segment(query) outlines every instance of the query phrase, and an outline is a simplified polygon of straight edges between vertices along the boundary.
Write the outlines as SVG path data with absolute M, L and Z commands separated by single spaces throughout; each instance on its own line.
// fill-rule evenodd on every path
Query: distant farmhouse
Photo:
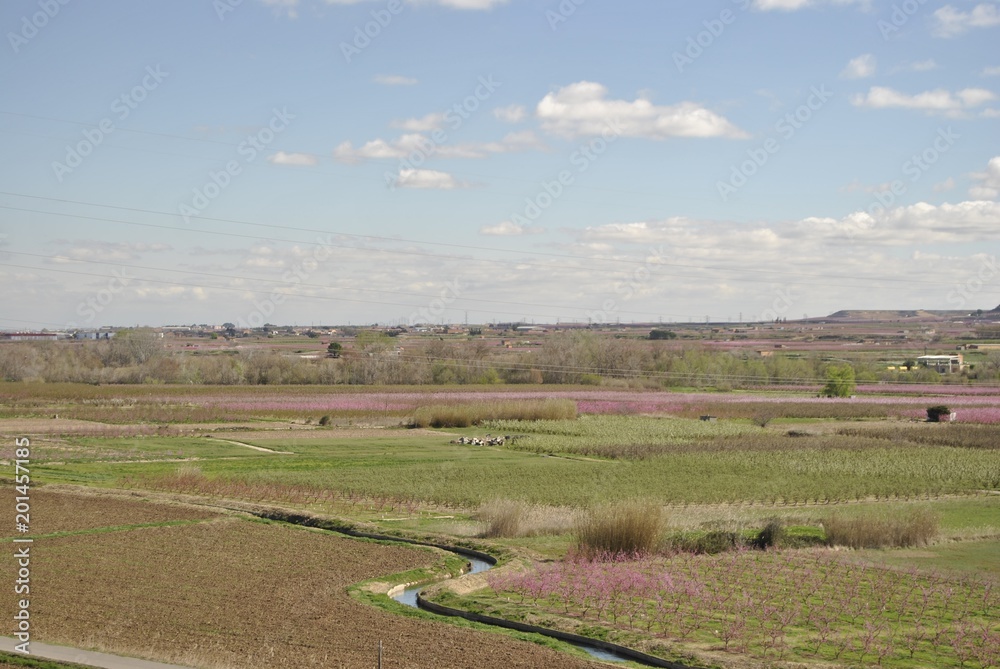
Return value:
M 919 366 L 934 369 L 938 372 L 943 373 L 949 373 L 960 372 L 964 367 L 963 356 L 959 354 L 951 355 L 926 355 L 918 357 L 916 360 Z
M 55 341 L 60 338 L 60 334 L 53 332 L 36 333 L 34 332 L 23 332 L 21 333 L 4 333 L 1 335 L 4 341 L 30 341 L 34 342 L 41 341 Z

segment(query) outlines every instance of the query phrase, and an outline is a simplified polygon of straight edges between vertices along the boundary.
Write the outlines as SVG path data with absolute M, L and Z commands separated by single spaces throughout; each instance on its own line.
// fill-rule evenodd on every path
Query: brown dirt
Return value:
M 596 665 L 506 636 L 460 629 L 444 623 L 395 615 L 353 600 L 346 592 L 350 584 L 432 563 L 437 557 L 423 550 L 374 544 L 280 525 L 269 525 L 232 517 L 209 523 L 40 539 L 32 547 L 32 616 L 34 639 L 208 668 L 337 667 L 374 667 L 378 640 L 384 641 L 383 666 L 394 668 L 582 668 Z M 33 499 L 39 518 L 68 516 L 70 504 L 81 518 L 76 524 L 92 523 L 109 509 L 105 499 L 74 495 L 60 503 L 56 493 Z M 131 518 L 177 512 L 142 501 L 115 500 L 116 515 Z M 3 561 L 0 576 L 12 582 L 12 561 Z
M 0 434 L 18 436 L 44 434 L 84 434 L 97 433 L 112 430 L 120 430 L 122 426 L 83 420 L 46 418 L 5 418 L 0 420 Z
M 217 513 L 180 505 L 150 504 L 95 492 L 68 493 L 36 487 L 30 491 L 31 518 L 31 537 L 55 532 L 94 529 L 94 528 L 154 523 L 175 520 L 203 520 L 221 516 Z

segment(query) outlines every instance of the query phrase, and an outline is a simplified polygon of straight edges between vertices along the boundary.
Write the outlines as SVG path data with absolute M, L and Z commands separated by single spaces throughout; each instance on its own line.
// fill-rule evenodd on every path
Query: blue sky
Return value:
M 0 328 L 223 322 L 313 323 L 547 321 L 680 321 L 815 316 L 846 308 L 990 309 L 1000 303 L 1000 268 L 994 263 L 1000 237 L 1000 2 L 769 0 L 605 3 L 594 0 L 241 0 L 88 4 L 72 0 L 15 0 L 0 7 L 4 44 L 0 49 L 0 279 L 4 286 Z

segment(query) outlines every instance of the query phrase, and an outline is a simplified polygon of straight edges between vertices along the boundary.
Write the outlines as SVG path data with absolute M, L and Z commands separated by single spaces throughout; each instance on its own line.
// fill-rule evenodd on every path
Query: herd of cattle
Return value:
M 489 433 L 484 438 L 472 437 L 467 437 L 463 436 L 453 440 L 449 443 L 456 444 L 464 444 L 480 446 L 501 446 L 508 442 L 514 442 L 520 435 L 508 435 L 492 437 Z

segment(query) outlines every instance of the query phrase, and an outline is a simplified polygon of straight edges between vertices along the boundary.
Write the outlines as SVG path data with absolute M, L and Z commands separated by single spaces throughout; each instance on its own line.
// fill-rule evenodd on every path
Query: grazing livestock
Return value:
M 518 436 L 507 435 L 494 437 L 488 434 L 484 438 L 474 437 L 467 437 L 463 436 L 448 442 L 454 444 L 463 444 L 481 446 L 502 446 L 508 442 L 513 442 Z

